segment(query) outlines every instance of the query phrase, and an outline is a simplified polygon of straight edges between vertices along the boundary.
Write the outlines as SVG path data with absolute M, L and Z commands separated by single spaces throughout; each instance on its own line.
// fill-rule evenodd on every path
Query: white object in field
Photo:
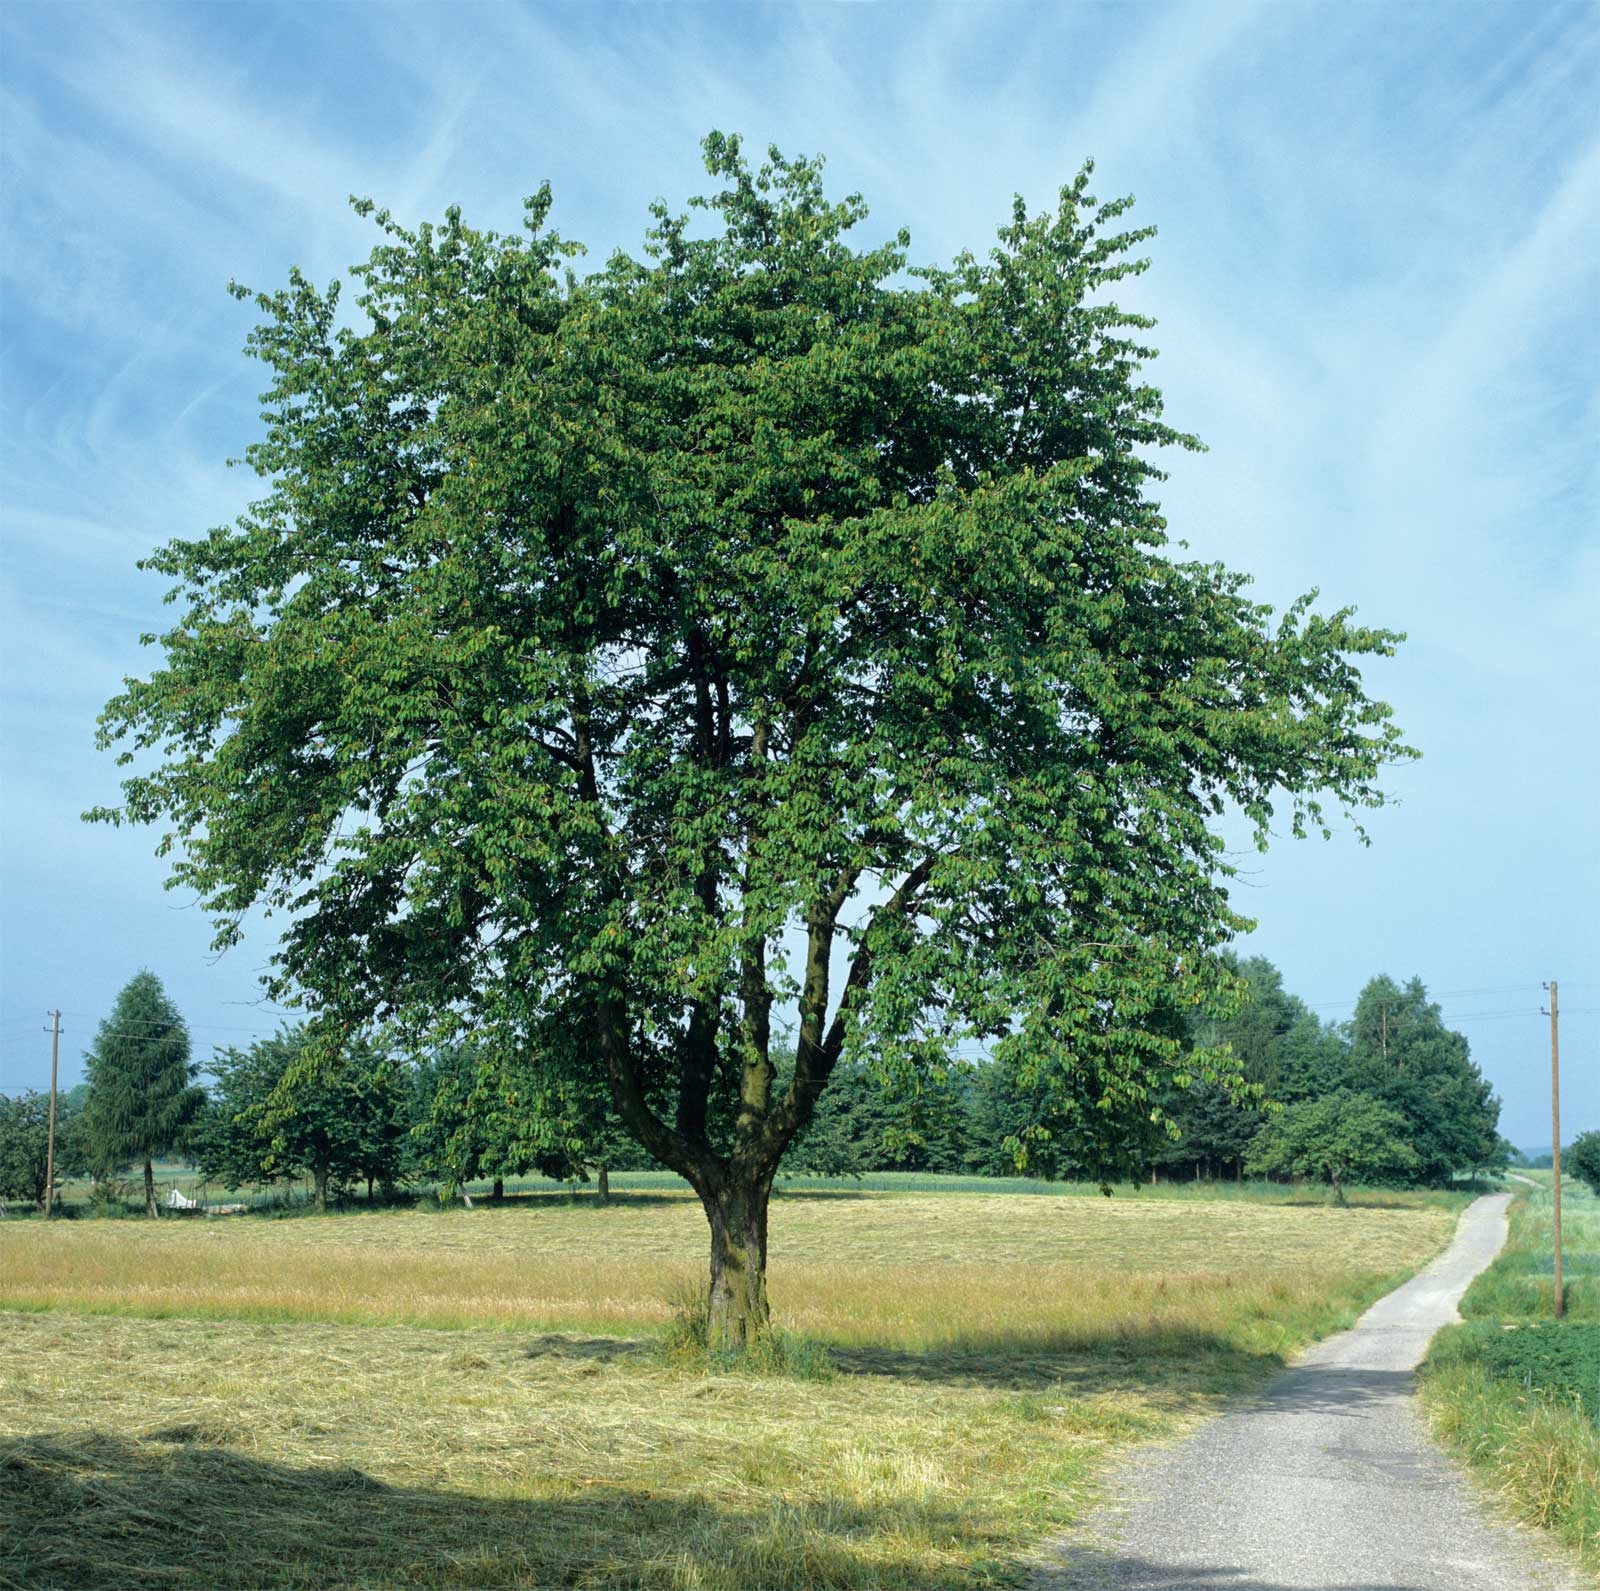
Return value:
M 169 1189 L 166 1201 L 167 1207 L 173 1209 L 194 1209 L 198 1207 L 196 1201 L 183 1195 L 176 1187 Z

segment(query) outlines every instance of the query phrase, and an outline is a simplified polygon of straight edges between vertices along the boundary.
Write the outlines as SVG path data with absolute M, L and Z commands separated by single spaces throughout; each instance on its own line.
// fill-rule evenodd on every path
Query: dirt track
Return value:
M 1192 1439 L 1128 1465 L 1114 1489 L 1117 1499 L 1095 1515 L 1085 1532 L 1062 1543 L 1035 1581 L 1036 1591 L 1552 1591 L 1579 1591 L 1585 1581 L 1547 1559 L 1534 1535 L 1492 1519 L 1465 1476 L 1430 1442 L 1416 1406 L 1413 1373 L 1436 1330 L 1457 1318 L 1456 1305 L 1471 1280 L 1492 1261 L 1505 1239 L 1508 1195 L 1480 1198 L 1464 1213 L 1451 1247 L 1421 1273 L 1374 1305 L 1355 1327 L 1320 1344 L 1274 1382 L 1253 1405 L 1209 1424 Z

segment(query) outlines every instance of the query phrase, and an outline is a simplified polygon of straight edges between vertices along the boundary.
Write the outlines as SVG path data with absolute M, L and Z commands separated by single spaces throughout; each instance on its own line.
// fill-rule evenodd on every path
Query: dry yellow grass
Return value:
M 862 1195 L 788 1197 L 773 1205 L 771 1289 L 781 1325 L 825 1340 L 930 1347 L 1001 1333 L 1040 1335 L 1171 1318 L 1213 1326 L 1259 1305 L 1271 1317 L 1326 1289 L 1324 1274 L 1396 1275 L 1442 1245 L 1454 1216 L 1436 1207 L 1342 1209 L 1224 1202 Z M 664 1325 L 672 1298 L 702 1273 L 707 1239 L 703 1214 L 690 1197 L 648 1195 L 601 1207 L 545 1197 L 470 1211 L 400 1211 L 290 1220 L 27 1223 L 0 1229 L 0 1306 L 51 1306 L 193 1316 L 636 1331 Z
M 1341 1323 L 1446 1240 L 1453 1216 L 1438 1208 L 1349 1209 L 939 1196 L 785 1199 L 773 1211 L 773 1292 L 784 1324 L 831 1343 L 838 1373 L 822 1381 L 677 1371 L 651 1339 L 672 1288 L 701 1272 L 704 1241 L 698 1208 L 677 1198 L 627 1200 L 608 1210 L 549 1201 L 446 1215 L 380 1214 L 287 1221 L 21 1224 L 0 1230 L 0 1299 L 21 1310 L 0 1317 L 0 1587 L 116 1588 L 581 1587 L 594 1591 L 962 1591 L 1017 1583 L 1031 1547 L 1078 1516 L 1108 1456 L 1132 1441 L 1176 1433 L 1227 1394 L 1257 1383 L 1288 1350 Z

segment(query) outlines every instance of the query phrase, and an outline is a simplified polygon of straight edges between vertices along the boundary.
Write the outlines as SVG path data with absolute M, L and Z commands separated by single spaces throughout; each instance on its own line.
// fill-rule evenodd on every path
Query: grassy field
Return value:
M 1423 1399 L 1433 1424 L 1518 1518 L 1551 1531 L 1575 1548 L 1588 1566 L 1600 1572 L 1600 1279 L 1600 1202 L 1574 1181 L 1563 1178 L 1563 1265 L 1567 1314 L 1559 1325 L 1553 1319 L 1553 1204 L 1548 1173 L 1532 1173 L 1540 1185 L 1512 1205 L 1510 1241 L 1496 1262 L 1475 1282 L 1460 1305 L 1465 1323 L 1439 1334 L 1424 1370 Z
M 1131 1442 L 1175 1435 L 1226 1396 L 1255 1385 L 1299 1345 L 1339 1325 L 1446 1242 L 1459 1200 L 1383 1198 L 1350 1210 L 1233 1198 L 1004 1198 L 967 1194 L 789 1194 L 774 1203 L 772 1291 L 781 1326 L 829 1349 L 808 1377 L 718 1373 L 669 1352 L 672 1306 L 702 1275 L 704 1220 L 690 1200 L 662 1189 L 619 1196 L 611 1206 L 538 1195 L 472 1211 L 374 1211 L 317 1218 L 5 1224 L 0 1239 L 0 1585 L 8 1587 L 572 1587 L 674 1591 L 806 1591 L 873 1587 L 944 1591 L 1017 1584 L 1031 1549 L 1079 1516 L 1107 1459 Z

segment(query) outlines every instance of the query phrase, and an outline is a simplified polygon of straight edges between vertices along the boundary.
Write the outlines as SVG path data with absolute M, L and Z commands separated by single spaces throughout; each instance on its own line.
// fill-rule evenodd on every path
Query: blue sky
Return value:
M 1548 1143 L 1548 1053 L 1540 981 L 1561 979 L 1567 1128 L 1600 1127 L 1600 274 L 1600 10 L 1592 5 L 549 5 L 39 5 L 12 0 L 0 17 L 0 1034 L 0 1091 L 46 1084 L 45 1009 L 64 1008 L 66 1081 L 119 988 L 141 964 L 158 972 L 192 1024 L 198 1053 L 272 1029 L 254 983 L 271 945 L 265 927 L 219 962 L 195 903 L 164 890 L 151 834 L 84 827 L 77 813 L 116 794 L 112 759 L 92 749 L 94 717 L 125 675 L 149 666 L 136 636 L 162 623 L 162 582 L 132 567 L 157 542 L 233 518 L 254 479 L 224 465 L 255 437 L 262 370 L 239 353 L 252 315 L 223 291 L 229 279 L 275 288 L 293 263 L 324 280 L 365 255 L 374 238 L 345 200 L 367 194 L 414 222 L 459 201 L 474 224 L 515 227 L 523 195 L 552 180 L 558 226 L 597 256 L 639 242 L 650 200 L 699 192 L 698 139 L 713 126 L 828 158 L 831 183 L 870 202 L 869 241 L 907 225 L 921 259 L 984 246 L 1017 192 L 1040 204 L 1092 154 L 1100 194 L 1136 193 L 1136 219 L 1159 226 L 1152 269 L 1124 297 L 1161 318 L 1155 374 L 1173 422 L 1205 437 L 1209 453 L 1176 458 L 1163 498 L 1175 535 L 1245 571 L 1279 604 L 1309 587 L 1411 637 L 1399 658 L 1367 676 L 1425 756 L 1390 779 L 1399 803 L 1370 822 L 1373 845 L 1290 841 L 1246 862 L 1238 895 L 1293 990 L 1338 1019 L 1373 972 L 1423 976 L 1505 1100 L 1504 1128 L 1519 1143 Z

